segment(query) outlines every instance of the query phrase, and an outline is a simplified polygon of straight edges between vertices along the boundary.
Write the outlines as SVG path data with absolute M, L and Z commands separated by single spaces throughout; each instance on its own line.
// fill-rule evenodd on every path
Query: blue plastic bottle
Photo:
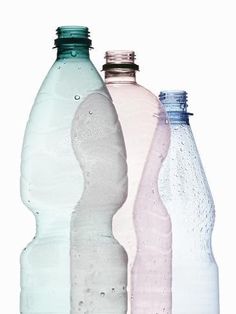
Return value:
M 159 177 L 159 189 L 161 197 L 170 215 L 172 224 L 172 314 L 219 314 L 218 269 L 212 252 L 211 243 L 211 239 L 215 216 L 215 212 L 213 200 L 189 123 L 189 117 L 190 113 L 187 112 L 187 93 L 184 91 L 162 91 L 159 97 L 167 112 L 171 128 L 171 141 L 169 151 L 167 157 L 164 162 Z

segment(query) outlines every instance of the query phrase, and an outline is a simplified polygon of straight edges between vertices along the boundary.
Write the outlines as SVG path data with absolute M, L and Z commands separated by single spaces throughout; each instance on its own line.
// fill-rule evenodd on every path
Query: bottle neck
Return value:
M 184 91 L 162 91 L 159 96 L 159 99 L 163 105 L 166 111 L 170 124 L 184 124 L 189 125 L 189 116 L 194 114 L 188 112 L 187 109 L 188 105 L 187 102 L 187 93 Z
M 129 69 L 122 69 L 116 68 L 118 69 L 112 69 L 112 68 L 110 69 L 105 71 L 105 83 L 108 84 L 132 84 L 136 83 L 136 74 L 135 70 Z
M 106 62 L 103 66 L 103 70 L 105 71 L 105 83 L 108 84 L 132 84 L 136 83 L 136 70 L 139 70 L 139 66 L 134 63 L 135 59 L 135 55 L 134 51 L 122 50 L 115 50 L 113 51 L 107 51 L 105 55 Z
M 79 26 L 61 26 L 63 27 L 58 27 L 57 32 L 58 37 L 55 40 L 55 48 L 57 48 L 57 59 L 76 59 L 80 58 L 85 59 L 89 59 L 89 49 L 92 43 L 89 37 L 89 31 L 87 27 Z
M 57 60 L 62 59 L 89 59 L 89 48 L 85 46 L 69 45 L 61 45 L 57 47 Z

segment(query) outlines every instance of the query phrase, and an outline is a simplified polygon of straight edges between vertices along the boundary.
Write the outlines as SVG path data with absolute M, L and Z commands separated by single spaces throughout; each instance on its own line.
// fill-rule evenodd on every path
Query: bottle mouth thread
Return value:
M 87 27 L 83 26 L 61 26 L 57 28 L 56 32 L 58 37 L 54 42 L 55 46 L 54 48 L 60 47 L 60 46 L 76 44 L 76 45 L 85 46 L 91 48 L 92 42 L 90 38 L 89 40 L 90 34 L 89 30 Z
M 139 66 L 136 64 L 135 63 L 135 53 L 134 51 L 124 50 L 113 50 L 111 51 L 107 51 L 105 54 L 106 63 L 103 66 L 102 70 L 105 71 L 111 69 L 129 69 L 137 71 L 139 70 Z
M 166 111 L 183 111 L 187 112 L 187 108 L 188 106 L 187 102 L 188 100 L 188 96 L 186 91 L 178 90 L 164 90 L 166 91 L 161 91 L 159 95 L 159 99 L 165 107 L 166 109 Z
M 159 100 L 164 104 L 169 104 L 178 105 L 180 104 L 185 106 L 186 108 L 187 106 L 187 102 L 188 96 L 186 91 L 178 90 L 164 90 L 166 91 L 161 91 L 159 95 Z
M 159 97 L 160 102 L 162 103 L 168 115 L 169 120 L 177 123 L 182 121 L 183 122 L 187 122 L 188 124 L 188 117 L 193 114 L 188 112 L 187 110 L 188 104 L 187 105 L 188 97 L 187 92 L 182 90 L 166 90 L 160 92 Z

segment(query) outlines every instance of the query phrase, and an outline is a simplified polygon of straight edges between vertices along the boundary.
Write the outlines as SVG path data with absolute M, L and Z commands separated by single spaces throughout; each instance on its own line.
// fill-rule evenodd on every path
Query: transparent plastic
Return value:
M 69 255 L 70 223 L 71 215 L 82 194 L 84 186 L 84 180 L 82 171 L 75 156 L 71 143 L 71 126 L 73 118 L 77 109 L 86 97 L 97 90 L 104 89 L 104 83 L 89 58 L 89 48 L 91 43 L 88 38 L 89 30 L 85 27 L 59 27 L 57 31 L 59 41 L 54 42 L 58 49 L 57 59 L 51 68 L 41 86 L 32 109 L 26 129 L 22 151 L 21 174 L 21 191 L 22 201 L 35 214 L 37 228 L 35 237 L 22 252 L 21 257 L 21 314 L 41 314 L 45 313 L 66 314 L 70 313 L 70 262 Z
M 127 194 L 127 170 L 125 146 L 121 129 L 115 109 L 111 104 L 111 100 L 107 95 L 105 90 L 89 95 L 78 109 L 73 120 L 72 133 L 72 142 L 74 150 L 83 172 L 85 183 L 81 199 L 72 215 L 71 228 L 71 256 L 72 306 L 71 313 L 122 314 L 127 313 L 127 255 L 124 249 L 114 237 L 112 231 L 112 220 L 113 216 L 125 201 Z
M 102 67 L 105 71 L 105 83 L 111 95 L 118 114 L 124 136 L 127 154 L 128 172 L 128 196 L 126 201 L 122 207 L 113 218 L 113 231 L 115 236 L 125 249 L 128 255 L 128 293 L 129 297 L 128 308 L 128 313 L 149 313 L 158 307 L 157 303 L 162 303 L 162 300 L 166 304 L 166 308 L 170 308 L 171 296 L 170 289 L 171 247 L 171 226 L 165 210 L 158 196 L 157 184 L 154 184 L 154 178 L 156 178 L 167 148 L 169 135 L 168 128 L 168 124 L 164 123 L 160 127 L 160 120 L 156 117 L 162 115 L 162 122 L 166 120 L 165 113 L 158 99 L 149 91 L 136 83 L 135 71 L 138 70 L 138 66 L 134 63 L 135 56 L 133 51 L 108 51 L 106 54 L 106 64 Z M 161 233 L 166 233 L 167 251 L 166 268 L 161 268 L 159 262 L 150 264 L 149 259 L 155 252 L 157 260 L 162 253 L 158 251 L 161 243 L 157 243 L 156 247 L 150 252 L 148 247 L 154 236 L 161 237 Z M 157 300 L 157 296 L 152 291 L 158 290 L 167 289 L 168 291 L 164 298 Z M 150 230 L 146 222 L 152 217 L 153 213 L 157 219 L 154 223 L 152 231 Z M 164 283 L 158 275 L 158 271 L 165 271 L 168 278 Z M 138 194 L 135 208 L 134 209 L 135 200 L 141 180 L 141 186 Z M 147 272 L 152 272 L 156 281 L 154 282 Z M 147 303 L 146 312 L 142 312 L 143 304 Z M 147 157 L 150 149 L 150 154 L 145 169 L 144 168 Z M 163 222 L 161 218 L 161 215 L 166 216 Z M 158 155 L 163 153 L 163 158 L 159 158 Z M 140 220 L 144 219 L 142 228 L 142 222 L 140 225 Z M 142 177 L 143 169 L 144 173 Z
M 170 130 L 168 122 L 166 118 L 163 110 L 157 118 L 157 125 L 151 146 L 141 179 L 134 207 L 134 222 L 137 239 L 137 251 L 135 261 L 132 269 L 131 284 L 132 295 L 131 298 L 131 312 L 134 314 L 159 313 L 171 314 L 172 257 L 172 234 L 171 221 L 168 212 L 163 203 L 160 197 L 157 184 L 159 173 L 168 150 L 170 139 Z
M 171 141 L 169 151 L 160 173 L 159 180 L 159 187 L 160 195 L 171 217 L 173 242 L 172 246 L 173 252 L 172 271 L 172 314 L 219 314 L 218 269 L 212 252 L 211 241 L 212 232 L 215 218 L 215 212 L 213 200 L 189 123 L 189 114 L 187 111 L 187 94 L 183 91 L 166 91 L 160 93 L 160 99 L 166 109 L 169 119 L 171 127 Z

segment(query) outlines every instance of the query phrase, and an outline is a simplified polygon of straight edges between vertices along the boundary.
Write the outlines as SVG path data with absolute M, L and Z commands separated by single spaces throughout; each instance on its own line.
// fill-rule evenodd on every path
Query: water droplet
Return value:
M 25 251 L 27 249 L 26 246 L 23 250 Z
M 28 203 L 30 203 L 30 200 L 28 200 Z
M 86 291 L 88 294 L 90 291 L 89 287 Z
M 123 286 L 123 290 L 125 290 L 125 286 Z
M 57 69 L 60 70 L 61 68 L 61 66 L 58 66 Z
M 181 141 L 181 144 L 184 145 L 184 143 L 185 142 Z
M 36 214 L 38 215 L 39 213 L 37 210 Z
M 115 288 L 112 288 L 112 292 L 115 292 Z
M 89 114 L 92 115 L 94 113 L 91 111 L 89 111 Z
M 79 100 L 80 98 L 80 96 L 79 95 L 75 95 L 74 98 L 75 100 Z
M 103 297 L 106 295 L 104 294 L 106 293 L 102 292 L 99 294 Z
M 71 56 L 74 57 L 77 55 L 76 51 L 71 51 Z
M 80 301 L 79 304 L 81 307 L 83 305 L 83 301 Z

